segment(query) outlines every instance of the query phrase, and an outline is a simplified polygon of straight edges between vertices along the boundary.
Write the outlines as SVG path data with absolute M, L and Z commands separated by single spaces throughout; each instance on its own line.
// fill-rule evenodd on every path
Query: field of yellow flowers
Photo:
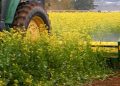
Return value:
M 48 14 L 50 14 L 50 18 L 52 25 L 52 32 L 55 34 L 61 35 L 59 34 L 61 34 L 66 37 L 63 38 L 69 39 L 67 38 L 75 39 L 75 38 L 79 40 L 80 42 L 80 43 L 84 41 L 89 41 L 93 42 L 90 44 L 99 45 L 97 44 L 106 45 L 111 45 L 116 46 L 118 41 L 120 41 L 120 17 L 120 12 L 101 12 L 103 13 L 97 12 L 56 12 L 52 12 Z M 101 48 L 108 52 L 115 51 L 113 52 L 117 52 L 117 49 Z
M 56 12 L 53 12 L 49 13 L 49 14 L 52 25 L 52 29 L 53 27 L 52 31 L 55 32 L 61 32 L 59 33 L 67 32 L 71 32 L 69 31 L 73 32 L 74 31 L 82 33 L 87 33 L 98 30 L 98 31 L 103 30 L 101 31 L 106 31 L 106 32 L 110 31 L 114 32 L 113 31 L 117 32 L 120 31 L 120 20 L 119 16 L 120 18 L 120 13 L 118 12 L 105 13 L 89 12 L 77 12 L 73 13 L 63 12 L 59 13 L 61 12 L 55 13 Z
M 23 39 L 23 36 L 18 32 L 19 33 L 14 33 L 14 31 L 10 33 L 5 31 L 5 32 L 0 33 L 0 86 L 82 86 L 84 83 L 89 82 L 94 79 L 98 79 L 100 78 L 104 79 L 113 71 L 107 66 L 106 59 L 108 58 L 104 58 L 104 53 L 101 51 L 94 52 L 91 48 L 90 42 L 94 40 L 98 37 L 103 37 L 107 36 L 103 34 L 118 34 L 120 31 L 120 13 L 108 13 L 86 12 L 50 12 L 49 15 L 51 22 L 52 27 L 51 34 L 49 35 L 43 33 L 37 41 L 31 42 L 31 40 Z

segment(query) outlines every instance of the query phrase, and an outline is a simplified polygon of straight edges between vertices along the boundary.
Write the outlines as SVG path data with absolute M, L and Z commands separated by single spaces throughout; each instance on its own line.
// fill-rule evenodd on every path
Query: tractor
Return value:
M 50 29 L 50 24 L 49 20 L 48 15 L 45 9 L 45 0 L 0 0 L 0 31 L 3 31 L 5 29 L 9 30 L 9 28 L 20 28 L 21 30 L 24 29 L 20 27 L 24 27 L 25 31 L 29 31 L 28 30 L 34 33 L 36 31 L 38 31 L 38 28 L 42 26 L 43 24 L 46 28 L 46 32 L 47 30 L 49 33 Z M 42 31 L 44 30 L 39 30 L 41 31 Z

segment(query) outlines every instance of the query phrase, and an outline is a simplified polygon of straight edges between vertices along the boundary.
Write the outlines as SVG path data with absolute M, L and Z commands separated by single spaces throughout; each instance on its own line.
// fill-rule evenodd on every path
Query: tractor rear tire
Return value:
M 34 2 L 30 2 L 28 3 L 23 3 L 18 6 L 15 16 L 13 23 L 13 27 L 15 28 L 19 27 L 22 29 L 20 30 L 24 30 L 20 27 L 24 27 L 26 31 L 31 25 L 29 24 L 32 22 L 33 22 L 37 25 L 35 26 L 41 27 L 41 24 L 45 24 L 43 25 L 45 26 L 47 31 L 48 31 L 49 34 L 50 30 L 50 24 L 47 13 L 40 4 Z

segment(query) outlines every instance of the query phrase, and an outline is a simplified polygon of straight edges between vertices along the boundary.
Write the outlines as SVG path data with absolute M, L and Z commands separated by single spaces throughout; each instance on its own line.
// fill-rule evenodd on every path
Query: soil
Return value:
M 94 83 L 90 86 L 120 86 L 120 77 L 113 77 L 115 78 L 110 78 L 103 81 L 98 81 L 92 82 Z
M 120 72 L 118 73 L 117 73 L 113 76 L 109 76 L 107 79 L 103 80 L 95 80 L 91 83 L 93 84 L 85 85 L 86 86 L 120 86 Z

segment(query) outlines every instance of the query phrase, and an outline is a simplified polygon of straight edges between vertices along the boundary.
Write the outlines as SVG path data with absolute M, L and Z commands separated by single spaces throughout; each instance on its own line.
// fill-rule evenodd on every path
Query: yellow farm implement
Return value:
M 106 42 L 94 41 L 96 42 L 91 42 L 91 44 L 93 51 L 98 51 L 96 50 L 104 52 L 105 54 L 104 53 L 105 57 L 107 57 L 109 61 L 107 61 L 111 64 L 109 65 L 116 69 L 117 67 L 117 69 L 120 68 L 119 66 L 120 66 L 119 64 L 120 60 L 120 42 Z

